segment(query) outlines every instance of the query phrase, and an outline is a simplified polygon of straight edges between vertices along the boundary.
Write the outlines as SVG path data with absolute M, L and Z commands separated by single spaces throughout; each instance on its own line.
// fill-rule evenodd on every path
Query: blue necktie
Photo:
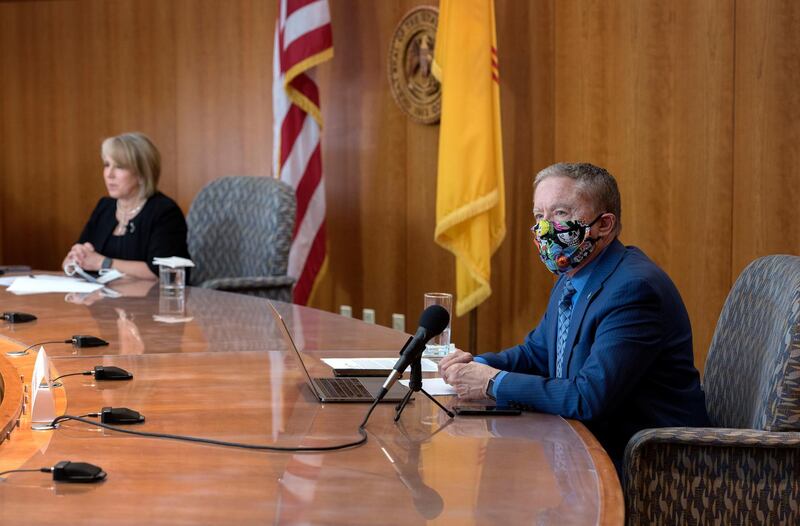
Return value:
M 556 378 L 563 378 L 563 362 L 565 346 L 569 329 L 570 321 L 572 310 L 572 298 L 576 290 L 573 286 L 570 279 L 567 277 L 558 306 L 558 326 L 557 345 L 556 368 Z

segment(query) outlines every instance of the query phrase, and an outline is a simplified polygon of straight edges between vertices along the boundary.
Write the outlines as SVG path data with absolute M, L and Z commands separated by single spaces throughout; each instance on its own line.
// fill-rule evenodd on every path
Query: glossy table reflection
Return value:
M 581 424 L 542 414 L 495 418 L 463 417 L 451 421 L 424 397 L 417 397 L 395 425 L 393 404 L 380 405 L 369 420 L 369 442 L 360 448 L 323 454 L 293 454 L 253 451 L 135 437 L 68 422 L 55 432 L 30 433 L 25 415 L 9 440 L 0 445 L 0 467 L 39 468 L 66 459 L 100 464 L 108 473 L 108 480 L 98 485 L 56 484 L 44 473 L 15 473 L 0 482 L 0 523 L 177 524 L 261 524 L 276 523 L 373 524 L 510 524 L 514 523 L 603 524 L 623 522 L 622 497 L 614 469 L 602 449 Z M 126 406 L 142 412 L 148 420 L 139 430 L 194 435 L 241 442 L 289 445 L 321 445 L 353 440 L 367 404 L 318 404 L 306 386 L 295 357 L 286 348 L 263 299 L 199 289 L 188 289 L 182 306 L 159 297 L 157 286 L 132 283 L 115 286 L 126 296 L 114 299 L 57 295 L 15 296 L 0 289 L 1 310 L 31 311 L 40 319 L 25 325 L 0 325 L 0 350 L 7 351 L 44 340 L 69 338 L 72 334 L 92 334 L 110 341 L 110 347 L 75 349 L 66 345 L 45 346 L 59 374 L 89 369 L 98 364 L 121 366 L 135 373 L 133 382 L 103 383 L 86 376 L 67 377 L 58 402 L 70 415 L 94 412 L 105 406 Z M 394 356 L 408 335 L 309 308 L 276 303 L 305 354 L 313 375 L 330 375 L 322 356 Z M 29 376 L 32 359 L 28 357 L 0 359 L 0 371 L 8 370 L 7 362 Z

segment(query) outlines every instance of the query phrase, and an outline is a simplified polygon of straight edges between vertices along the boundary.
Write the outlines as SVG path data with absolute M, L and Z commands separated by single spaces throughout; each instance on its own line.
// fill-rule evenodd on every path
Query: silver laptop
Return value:
M 372 403 L 380 392 L 384 382 L 384 378 L 361 377 L 311 378 L 300 353 L 283 318 L 271 302 L 269 302 L 273 314 L 287 344 L 293 351 L 299 361 L 307 382 L 311 390 L 316 396 L 320 402 L 365 402 Z M 409 389 L 399 383 L 395 383 L 381 402 L 397 402 L 401 401 Z

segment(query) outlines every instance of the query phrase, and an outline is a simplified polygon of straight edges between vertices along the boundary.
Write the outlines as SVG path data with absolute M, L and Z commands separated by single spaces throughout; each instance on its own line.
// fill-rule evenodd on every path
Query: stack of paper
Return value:
M 443 378 L 424 378 L 422 388 L 432 396 L 438 396 L 457 395 L 456 389 L 444 382 Z M 408 387 L 410 380 L 400 380 L 401 385 Z
M 396 358 L 323 358 L 321 360 L 335 370 L 350 370 L 354 371 L 363 370 L 383 370 L 388 374 L 394 366 L 397 360 Z M 421 359 L 422 372 L 434 372 L 438 371 L 438 367 L 436 363 L 428 359 Z
M 89 283 L 80 279 L 49 275 L 30 275 L 28 276 L 16 277 L 8 286 L 8 291 L 17 295 L 22 295 L 48 293 L 90 293 L 102 288 L 103 284 Z

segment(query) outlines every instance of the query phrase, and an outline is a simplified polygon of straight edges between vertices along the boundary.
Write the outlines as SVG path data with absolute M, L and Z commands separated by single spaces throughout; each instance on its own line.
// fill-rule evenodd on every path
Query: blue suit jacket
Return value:
M 537 327 L 529 333 L 524 343 L 501 352 L 479 355 L 491 366 L 508 372 L 496 391 L 498 404 L 519 405 L 532 410 L 560 415 L 584 421 L 619 467 L 628 440 L 635 433 L 644 428 L 675 426 L 707 426 L 708 418 L 698 372 L 694 366 L 690 322 L 680 295 L 669 277 L 638 248 L 626 247 L 616 239 L 601 254 L 579 298 L 573 298 L 574 304 L 564 356 L 565 378 L 555 378 L 557 307 L 566 278 L 560 278 L 552 290 L 546 313 Z

